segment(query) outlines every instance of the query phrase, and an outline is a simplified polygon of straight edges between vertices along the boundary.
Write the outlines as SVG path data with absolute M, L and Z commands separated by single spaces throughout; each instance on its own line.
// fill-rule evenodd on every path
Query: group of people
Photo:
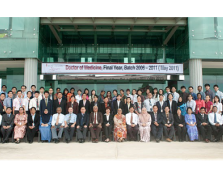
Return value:
M 27 92 L 27 87 L 23 84 L 20 91 L 15 87 L 7 91 L 6 85 L 3 85 L 0 94 L 0 124 L 2 136 L 2 143 L 8 143 L 11 133 L 14 133 L 15 143 L 19 144 L 21 140 L 27 134 L 28 143 L 32 143 L 36 133 L 40 131 L 42 142 L 52 142 L 59 143 L 64 132 L 67 144 L 71 141 L 76 130 L 77 134 L 77 138 L 80 143 L 85 142 L 87 132 L 89 129 L 92 142 L 97 143 L 102 132 L 105 142 L 111 141 L 111 136 L 113 133 L 114 140 L 120 142 L 126 141 L 128 136 L 128 141 L 137 141 L 138 133 L 142 142 L 150 142 L 150 131 L 154 137 L 156 142 L 159 142 L 164 135 L 167 142 L 172 142 L 176 131 L 179 141 L 182 142 L 186 140 L 186 134 L 188 134 L 190 141 L 198 140 L 199 131 L 202 136 L 204 142 L 218 142 L 223 134 L 222 102 L 223 94 L 219 89 L 218 85 L 213 85 L 214 91 L 210 91 L 210 84 L 205 84 L 206 91 L 202 92 L 202 86 L 197 87 L 198 93 L 195 94 L 191 85 L 186 93 L 186 86 L 181 86 L 181 91 L 178 93 L 175 87 L 170 88 L 168 85 L 165 89 L 165 94 L 162 89 L 153 88 L 155 89 L 147 88 L 144 96 L 142 90 L 125 90 L 121 89 L 119 95 L 117 90 L 107 91 L 106 96 L 104 90 L 97 96 L 95 90 L 91 90 L 90 95 L 87 87 L 82 94 L 81 88 L 77 90 L 76 96 L 74 87 L 69 90 L 65 88 L 62 93 L 60 88 L 57 88 L 55 94 L 52 87 L 47 92 L 43 86 L 37 92 L 35 84 L 31 86 L 31 90 Z M 211 137 L 212 133 L 214 136 L 213 140 Z

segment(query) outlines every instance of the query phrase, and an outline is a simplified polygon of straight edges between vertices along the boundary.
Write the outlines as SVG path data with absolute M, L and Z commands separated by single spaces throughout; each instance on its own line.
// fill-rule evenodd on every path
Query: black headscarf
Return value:
M 49 122 L 51 115 L 49 114 L 43 114 L 42 117 L 42 122 L 43 124 L 47 124 Z
M 178 101 L 177 106 L 179 107 L 184 104 L 183 99 L 180 103 L 178 98 Z M 179 98 L 180 98 L 180 97 L 179 96 Z M 182 100 L 182 97 L 181 98 Z

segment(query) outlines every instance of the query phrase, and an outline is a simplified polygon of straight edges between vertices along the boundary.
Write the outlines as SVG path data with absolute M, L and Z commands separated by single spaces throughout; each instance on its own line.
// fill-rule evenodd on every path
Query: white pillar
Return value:
M 195 93 L 199 92 L 197 90 L 197 86 L 201 85 L 202 86 L 203 86 L 203 82 L 202 67 L 202 59 L 190 59 L 189 62 L 189 66 L 190 82 L 190 86 L 193 86 L 194 90 L 194 94 Z
M 37 81 L 38 65 L 38 60 L 35 58 L 25 58 L 24 73 L 24 85 L 28 86 L 27 87 L 27 91 L 30 90 L 31 85 L 36 85 L 37 87 Z

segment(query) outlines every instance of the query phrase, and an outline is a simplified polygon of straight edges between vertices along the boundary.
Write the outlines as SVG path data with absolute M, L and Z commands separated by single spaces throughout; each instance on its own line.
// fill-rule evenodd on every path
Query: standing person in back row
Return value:
M 210 84 L 205 84 L 206 92 L 205 90 L 206 97 L 208 94 L 210 98 L 210 102 L 211 100 L 213 103 L 214 95 L 213 91 L 210 90 Z
M 79 113 L 82 107 L 85 107 L 86 111 L 86 113 L 90 114 L 90 104 L 89 100 L 86 99 L 86 95 L 85 92 L 82 96 L 82 98 L 84 99 L 80 100 L 79 105 Z
M 56 109 L 59 107 L 61 107 L 62 111 L 62 114 L 65 115 L 66 113 L 66 105 L 67 101 L 62 99 L 62 94 L 60 91 L 57 96 L 59 98 L 55 100 L 54 99 L 53 106 L 53 114 L 57 113 Z
M 147 98 L 144 102 L 144 106 L 146 107 L 148 114 L 149 112 L 150 116 L 153 111 L 153 106 L 155 105 L 155 101 L 152 97 L 152 93 L 149 93 L 148 96 L 148 100 Z
M 183 103 L 186 103 L 188 99 L 188 93 L 186 93 L 186 87 L 185 86 L 181 86 L 181 91 L 180 96 L 182 97 Z
M 189 86 L 188 91 L 189 89 L 189 94 L 191 94 L 193 98 L 193 100 L 197 100 L 197 96 L 193 91 L 193 87 L 191 86 Z
M 123 111 L 124 111 L 124 102 L 121 101 L 121 97 L 119 93 L 117 96 L 117 101 L 116 99 L 113 103 L 113 109 L 114 107 L 113 111 L 113 115 L 116 115 L 119 108 Z
M 200 93 L 202 97 L 201 96 L 201 100 L 205 100 L 206 96 L 204 92 L 202 90 L 202 86 L 199 85 L 197 88 L 199 94 Z
M 49 93 L 50 92 L 46 91 L 44 93 L 44 99 L 41 100 L 40 105 L 40 114 L 41 116 L 45 114 L 43 113 L 46 112 L 47 109 L 47 114 L 52 115 L 53 113 L 52 108 L 53 110 L 53 101 L 49 99 Z

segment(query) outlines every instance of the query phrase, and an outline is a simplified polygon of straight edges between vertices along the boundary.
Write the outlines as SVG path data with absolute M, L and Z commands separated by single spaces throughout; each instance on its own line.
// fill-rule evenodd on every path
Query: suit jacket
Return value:
M 163 122 L 163 115 L 161 113 L 157 112 L 157 122 L 158 124 L 162 124 Z M 155 119 L 154 113 L 152 111 L 151 115 L 152 121 L 153 126 L 154 125 Z
M 11 114 L 9 118 L 7 115 L 8 114 L 3 114 L 2 117 L 2 126 L 9 126 L 9 124 L 12 128 L 14 125 L 14 121 L 15 115 Z
M 180 116 L 176 115 L 174 117 L 174 126 L 177 128 L 179 124 L 181 124 L 185 126 L 186 126 L 185 122 L 185 118 L 182 114 L 180 118 L 178 117 Z
M 87 113 L 84 114 L 83 122 L 83 126 L 86 125 L 88 126 L 89 122 L 89 114 Z M 77 115 L 76 125 L 79 126 L 81 126 L 81 123 L 82 115 L 83 114 L 79 113 Z
M 169 113 L 169 125 L 170 123 L 173 127 L 174 122 L 174 118 L 172 113 Z M 163 116 L 163 125 L 168 124 L 167 122 L 167 118 L 164 111 Z
M 177 105 L 176 101 L 172 100 L 171 113 L 174 115 L 178 114 L 177 113 Z M 168 99 L 166 102 L 165 100 L 165 106 L 164 107 L 168 106 L 170 109 L 170 104 Z
M 86 113 L 90 114 L 90 104 L 89 100 L 86 100 L 85 106 L 83 104 L 83 100 L 80 100 L 79 103 L 79 112 L 80 114 L 81 107 L 85 107 L 86 110 Z
M 95 105 L 95 101 L 92 101 L 90 105 L 90 111 L 93 112 L 93 108 Z M 98 111 L 100 111 L 100 104 L 97 100 Z
M 31 92 L 31 96 L 30 99 L 34 98 L 35 96 L 35 92 Z
M 128 112 L 129 114 L 129 108 L 132 107 L 134 107 L 134 106 L 131 102 L 129 107 L 128 109 L 128 107 L 127 103 L 125 104 L 124 105 L 124 114 L 125 116 Z
M 104 103 L 100 103 L 100 107 L 99 112 L 103 113 L 101 114 L 104 115 L 106 111 L 105 107 L 105 103 L 103 102 Z M 106 106 L 111 108 L 112 106 L 111 107 L 111 102 L 109 102 L 106 104 L 108 105 Z
M 49 114 L 50 115 L 54 114 L 52 113 L 53 111 L 53 104 L 52 100 L 51 100 L 48 98 L 47 106 L 46 107 L 45 99 L 42 99 L 40 102 L 40 114 L 41 116 L 44 115 L 44 110 L 47 109 Z
M 77 102 L 74 102 L 73 105 L 73 113 L 77 115 L 79 110 L 79 106 Z M 68 110 L 70 106 L 71 108 L 71 102 L 68 102 L 67 104 L 66 111 L 67 115 L 68 114 Z
M 135 112 L 136 110 L 138 113 L 138 102 L 135 102 L 134 105 Z M 141 102 L 141 111 L 144 106 L 144 102 Z
M 124 114 L 124 102 L 123 102 L 120 100 L 119 108 L 118 107 L 117 100 L 113 101 L 113 115 L 116 115 L 117 114 L 117 110 L 120 108 L 122 109 L 122 113 Z
M 3 101 L 0 101 L 0 114 L 2 115 L 4 113 L 3 110 L 4 108 Z M 0 98 L 0 100 L 1 100 L 1 99 Z
M 196 116 L 197 122 L 197 126 L 201 126 L 201 122 L 202 124 L 204 122 L 209 124 L 208 115 L 206 114 L 204 114 L 204 119 L 203 119 L 201 114 L 197 114 Z
M 38 128 L 40 124 L 40 118 L 39 114 L 35 114 L 34 123 L 36 128 Z M 33 120 L 32 121 L 32 116 L 29 112 L 28 117 L 28 126 L 32 126 Z
M 103 125 L 106 125 L 108 123 L 112 126 L 114 122 L 113 121 L 114 116 L 110 113 L 109 118 L 109 119 L 108 121 L 105 113 L 103 116 Z
M 62 99 L 60 105 L 58 99 L 56 99 L 55 101 L 54 99 L 53 106 L 53 114 L 58 113 L 56 111 L 57 107 L 61 107 L 62 109 L 62 114 L 66 115 L 66 107 L 67 101 L 66 101 Z
M 159 100 L 158 102 L 157 100 L 156 105 L 158 108 L 158 112 L 161 113 L 161 106 Z M 164 111 L 165 107 L 167 103 L 164 101 L 163 102 L 162 109 L 164 113 Z
M 98 124 L 101 124 L 102 126 L 103 122 L 103 117 L 101 113 L 102 112 L 97 112 L 97 118 Z M 94 112 L 90 113 L 89 123 L 93 124 L 94 122 Z

